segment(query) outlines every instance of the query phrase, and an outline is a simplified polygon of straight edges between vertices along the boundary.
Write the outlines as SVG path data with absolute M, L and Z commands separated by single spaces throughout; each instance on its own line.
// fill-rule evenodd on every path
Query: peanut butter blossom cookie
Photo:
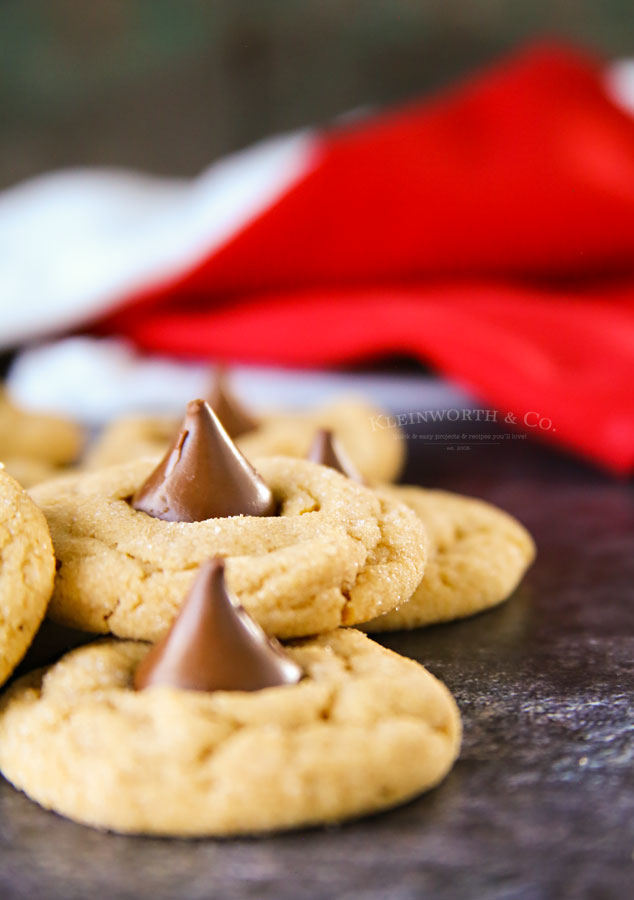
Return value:
M 335 431 L 341 445 L 354 466 L 368 483 L 389 482 L 397 478 L 404 463 L 405 448 L 400 429 L 376 427 L 376 421 L 380 416 L 379 411 L 361 399 L 349 397 L 319 407 L 304 413 L 268 416 L 258 430 L 250 432 L 238 440 L 243 451 L 251 456 L 279 454 L 302 458 L 307 455 L 316 430 L 323 428 Z
M 17 482 L 0 465 L 0 685 L 5 682 L 28 648 L 44 616 L 47 604 L 52 592 L 55 567 L 53 548 L 44 516 Z
M 136 639 L 157 640 L 163 635 L 177 613 L 193 569 L 212 555 L 226 559 L 228 582 L 246 608 L 268 633 L 285 638 L 315 634 L 341 625 L 366 621 L 403 603 L 412 594 L 424 572 L 426 534 L 417 516 L 403 504 L 384 497 L 328 468 L 303 460 L 277 457 L 256 459 L 256 471 L 238 450 L 207 403 L 194 401 L 170 450 L 161 462 L 142 460 L 37 486 L 31 493 L 48 518 L 59 568 L 50 609 L 51 617 L 71 627 Z
M 429 543 L 429 557 L 423 580 L 407 603 L 363 626 L 369 631 L 374 632 L 411 628 L 461 618 L 483 611 L 504 601 L 514 592 L 535 557 L 535 545 L 528 531 L 511 515 L 484 501 L 443 491 L 410 486 L 393 486 L 380 489 L 386 497 L 406 503 L 418 516 L 425 526 Z
M 450 769 L 459 751 L 461 721 L 448 690 L 420 665 L 384 649 L 354 629 L 342 629 L 282 648 L 268 639 L 225 589 L 221 564 L 205 564 L 168 635 L 153 649 L 142 643 L 105 641 L 78 649 L 47 670 L 34 671 L 14 684 L 0 702 L 0 769 L 13 784 L 42 805 L 83 823 L 122 832 L 180 836 L 253 834 L 314 824 L 337 822 L 396 805 L 437 784 Z
M 398 476 L 404 461 L 404 445 L 400 428 L 384 428 L 381 412 L 362 400 L 351 396 L 302 413 L 274 413 L 256 417 L 246 410 L 229 391 L 224 374 L 219 372 L 210 388 L 208 401 L 228 432 L 248 458 L 267 455 L 284 455 L 299 458 L 306 456 L 316 430 L 323 427 L 335 431 L 344 451 L 365 479 L 371 482 L 392 481 Z M 85 464 L 89 468 L 97 468 L 141 457 L 162 454 L 173 438 L 179 424 L 170 417 L 148 417 L 136 416 L 119 419 L 106 428 L 87 455 Z
M 535 545 L 529 533 L 516 519 L 500 509 L 483 501 L 443 491 L 410 486 L 382 486 L 378 492 L 382 496 L 404 503 L 415 512 L 425 527 L 428 541 L 428 559 L 423 579 L 411 598 L 399 607 L 364 625 L 364 630 L 376 632 L 411 628 L 465 617 L 499 604 L 513 593 L 535 556 Z M 342 454 L 334 436 L 325 432 L 316 436 L 312 452 L 312 459 L 336 469 L 351 478 L 359 477 Z
M 0 461 L 4 463 L 8 471 L 24 486 L 28 487 L 40 481 L 54 476 L 61 467 L 74 461 L 80 453 L 83 436 L 78 426 L 67 420 L 56 416 L 28 413 L 15 406 L 10 400 L 6 392 L 0 386 Z

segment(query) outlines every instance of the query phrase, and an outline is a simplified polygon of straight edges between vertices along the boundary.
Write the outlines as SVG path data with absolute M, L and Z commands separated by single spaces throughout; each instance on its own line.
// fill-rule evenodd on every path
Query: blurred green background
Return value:
M 50 168 L 79 164 L 124 165 L 167 174 L 193 174 L 219 155 L 275 132 L 325 120 L 357 106 L 401 100 L 456 79 L 515 46 L 539 37 L 563 37 L 611 57 L 633 54 L 633 0 L 311 0 L 199 0 L 0 0 L 0 187 Z

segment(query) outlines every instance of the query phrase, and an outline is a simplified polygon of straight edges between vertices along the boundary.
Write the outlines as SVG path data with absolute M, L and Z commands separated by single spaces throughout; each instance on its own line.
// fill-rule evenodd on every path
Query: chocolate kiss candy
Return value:
M 258 421 L 251 416 L 242 406 L 227 387 L 226 371 L 223 367 L 219 367 L 215 371 L 213 381 L 209 395 L 208 402 L 222 423 L 229 436 L 234 438 L 253 430 L 258 427 Z
M 297 683 L 302 677 L 302 670 L 283 650 L 277 641 L 269 639 L 260 627 L 228 592 L 224 578 L 224 562 L 217 558 L 203 564 L 169 632 L 146 656 L 136 670 L 134 677 L 134 689 L 142 690 L 153 685 L 164 685 L 188 690 L 207 691 L 223 690 L 234 691 L 253 691 L 271 687 Z
M 132 507 L 166 521 L 194 522 L 212 518 L 242 515 L 255 516 L 274 515 L 275 505 L 271 491 L 234 444 L 208 404 L 199 399 L 189 403 L 181 429 L 173 444 L 159 464 L 132 498 Z
M 365 480 L 356 468 L 331 430 L 319 429 L 315 435 L 307 456 L 308 460 L 333 468 L 352 480 L 362 484 L 366 484 Z

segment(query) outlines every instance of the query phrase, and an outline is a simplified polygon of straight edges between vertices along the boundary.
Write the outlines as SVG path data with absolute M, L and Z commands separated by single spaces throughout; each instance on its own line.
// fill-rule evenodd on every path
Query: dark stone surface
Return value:
M 557 900 L 631 897 L 634 868 L 634 705 L 632 697 L 634 658 L 634 515 L 631 487 L 522 441 L 461 451 L 431 447 L 412 439 L 409 480 L 466 491 L 493 500 L 518 515 L 533 530 L 539 545 L 539 560 L 512 601 L 496 610 L 456 624 L 385 636 L 383 643 L 424 663 L 454 691 L 464 718 L 464 747 L 458 764 L 440 788 L 396 810 L 335 829 L 314 829 L 265 839 L 228 841 L 174 841 L 117 837 L 84 828 L 43 811 L 5 783 L 0 784 L 0 897 L 69 900 L 92 897 L 205 900 L 209 898 L 403 900 L 423 897 L 437 900 Z

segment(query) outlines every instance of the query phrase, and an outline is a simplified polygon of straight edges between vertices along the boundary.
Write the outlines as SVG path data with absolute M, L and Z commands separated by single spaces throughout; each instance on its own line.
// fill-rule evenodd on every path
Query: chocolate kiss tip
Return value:
M 297 683 L 303 675 L 302 669 L 287 655 L 277 641 L 271 640 L 230 594 L 225 584 L 223 560 L 216 558 L 202 565 L 177 617 L 167 635 L 153 647 L 137 668 L 134 675 L 134 689 L 141 690 L 156 685 L 199 691 L 251 691 Z
M 192 522 L 242 515 L 251 516 L 271 516 L 276 512 L 272 492 L 234 444 L 214 412 L 205 401 L 198 399 L 189 403 L 179 434 L 159 464 L 132 498 L 133 508 L 165 521 Z
M 331 430 L 325 429 L 319 429 L 315 435 L 307 456 L 308 460 L 333 468 L 352 480 L 361 484 L 366 484 L 365 480 L 348 456 L 343 448 Z
M 224 366 L 218 366 L 215 370 L 211 387 L 209 393 L 208 402 L 222 423 L 230 437 L 236 438 L 257 428 L 259 423 L 240 403 L 227 386 L 226 370 Z

